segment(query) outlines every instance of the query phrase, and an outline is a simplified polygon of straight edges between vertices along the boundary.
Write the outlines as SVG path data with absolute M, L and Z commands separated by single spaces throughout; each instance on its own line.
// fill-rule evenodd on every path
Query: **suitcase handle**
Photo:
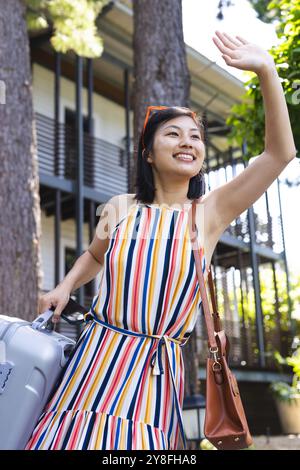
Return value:
M 54 311 L 49 309 L 48 309 L 40 315 L 32 322 L 31 327 L 36 330 L 40 331 L 42 328 L 47 327 L 48 324 L 53 315 Z
M 61 317 L 67 322 L 72 325 L 76 325 L 84 323 L 86 321 L 84 318 L 80 319 L 76 319 L 74 320 L 70 319 L 68 315 L 70 315 L 73 313 L 79 312 L 83 314 L 88 314 L 87 310 L 82 305 L 70 298 L 66 306 L 61 313 Z M 52 306 L 47 310 L 40 315 L 33 321 L 31 325 L 33 329 L 40 330 L 46 328 L 50 330 L 53 330 L 53 325 L 48 326 L 53 315 L 55 309 L 56 308 Z

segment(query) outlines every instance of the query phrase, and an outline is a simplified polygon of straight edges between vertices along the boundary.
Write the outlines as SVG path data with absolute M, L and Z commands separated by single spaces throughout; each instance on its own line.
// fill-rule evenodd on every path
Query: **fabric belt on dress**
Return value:
M 183 422 L 180 404 L 176 389 L 175 379 L 172 368 L 172 351 L 169 342 L 171 341 L 183 347 L 189 339 L 188 337 L 181 340 L 165 335 L 151 335 L 143 333 L 135 332 L 124 329 L 100 320 L 93 308 L 85 316 L 88 322 L 87 318 L 92 319 L 103 326 L 109 329 L 125 335 L 139 337 L 146 337 L 159 339 L 157 348 L 152 355 L 151 359 L 152 373 L 154 375 L 159 375 L 164 374 L 164 371 L 162 361 L 162 345 L 165 344 L 167 354 L 166 356 L 168 361 L 172 384 L 174 393 L 176 410 L 182 439 L 185 450 L 186 448 L 186 440 L 183 426 Z

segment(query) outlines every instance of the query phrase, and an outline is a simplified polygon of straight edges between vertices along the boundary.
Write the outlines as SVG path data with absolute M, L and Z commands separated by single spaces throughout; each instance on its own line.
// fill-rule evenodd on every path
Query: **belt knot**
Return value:
M 159 339 L 156 349 L 152 355 L 151 360 L 150 362 L 153 369 L 152 373 L 154 374 L 152 375 L 159 375 L 164 374 L 164 371 L 162 361 L 162 347 L 164 343 L 167 348 L 169 347 L 169 346 L 168 342 L 171 341 L 175 343 L 180 345 L 182 348 L 186 343 L 188 339 L 189 338 L 185 338 L 184 341 L 164 335 L 152 335 L 150 336 Z M 169 364 L 169 367 L 171 367 L 171 364 Z

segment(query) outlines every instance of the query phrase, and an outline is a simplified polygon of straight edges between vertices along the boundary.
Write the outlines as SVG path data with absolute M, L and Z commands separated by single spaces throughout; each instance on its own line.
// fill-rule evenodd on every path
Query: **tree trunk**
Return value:
M 189 106 L 190 78 L 186 57 L 185 45 L 183 37 L 182 18 L 182 7 L 181 0 L 135 0 L 133 4 L 134 10 L 134 35 L 133 39 L 134 57 L 134 139 L 136 151 L 138 144 L 138 137 L 141 131 L 146 110 L 148 105 L 158 105 Z M 196 344 L 196 335 L 194 331 L 183 350 L 185 369 L 185 394 L 189 395 L 199 392 L 197 377 L 198 362 Z M 129 172 L 133 177 L 136 173 L 136 153 Z M 135 192 L 133 178 L 130 182 L 130 192 Z
M 138 136 L 142 128 L 147 106 L 152 105 L 158 105 L 189 106 L 190 76 L 188 71 L 182 25 L 182 7 L 181 0 L 135 0 L 133 4 L 134 12 L 134 32 L 133 39 L 134 61 L 134 146 L 137 150 Z M 131 175 L 135 176 L 136 156 L 132 161 Z M 134 192 L 134 182 L 131 178 L 130 184 L 131 188 L 130 192 Z
M 0 313 L 8 315 L 31 319 L 36 316 L 38 303 L 39 290 L 41 285 L 39 240 L 40 236 L 40 207 L 35 128 L 33 117 L 32 90 L 29 43 L 25 18 L 25 2 L 18 0 L 0 0 L 0 79 L 5 86 L 5 103 L 0 105 L 0 210 Z

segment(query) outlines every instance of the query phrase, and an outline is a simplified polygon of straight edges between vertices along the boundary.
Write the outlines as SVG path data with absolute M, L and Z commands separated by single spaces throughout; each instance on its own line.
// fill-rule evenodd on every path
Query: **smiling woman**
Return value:
M 205 191 L 204 168 L 203 164 L 205 156 L 204 135 L 204 128 L 202 122 L 193 111 L 188 108 L 173 106 L 175 107 L 148 107 L 142 133 L 139 142 L 137 159 L 136 192 L 135 200 L 147 203 L 153 203 L 172 205 L 189 203 L 194 199 L 199 198 Z

